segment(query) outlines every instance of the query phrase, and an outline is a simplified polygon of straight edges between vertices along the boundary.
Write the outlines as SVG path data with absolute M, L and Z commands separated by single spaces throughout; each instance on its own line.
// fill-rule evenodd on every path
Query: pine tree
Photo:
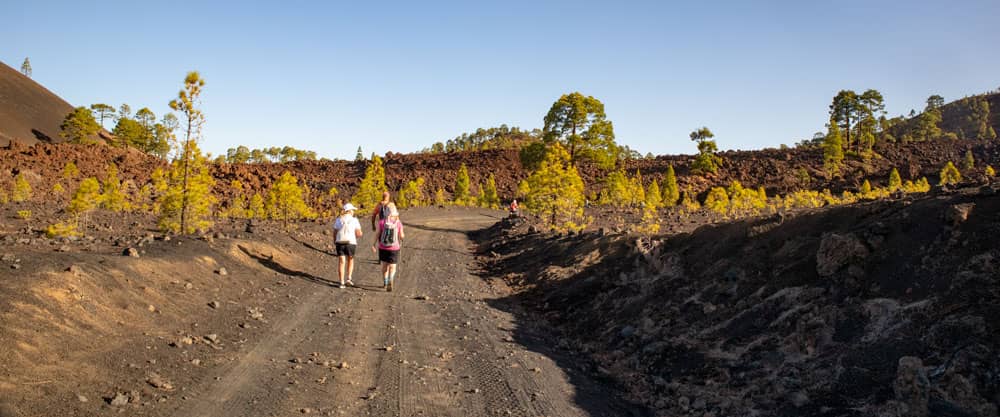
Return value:
M 228 209 L 225 214 L 228 217 L 240 219 L 248 218 L 248 203 L 244 185 L 241 180 L 231 180 L 230 187 L 234 194 Z
M 939 185 L 954 185 L 959 183 L 962 181 L 962 177 L 959 171 L 951 161 L 949 161 L 945 165 L 940 172 L 940 180 Z
M 77 218 L 89 212 L 97 207 L 101 203 L 100 184 L 96 178 L 90 177 L 82 181 L 73 196 L 66 210 Z
M 115 113 L 115 109 L 111 106 L 107 104 L 101 103 L 95 103 L 90 106 L 90 109 L 95 116 L 101 127 L 103 128 L 105 127 L 104 123 L 105 119 L 111 119 Z
M 210 174 L 207 161 L 194 141 L 188 141 L 182 154 L 172 162 L 166 178 L 167 187 L 160 201 L 160 216 L 158 224 L 161 230 L 177 233 L 187 234 L 206 230 L 213 225 L 210 217 L 216 198 L 211 192 L 214 185 L 214 180 Z
M 263 219 L 267 218 L 267 212 L 265 208 L 265 203 L 263 197 L 259 193 L 255 193 L 251 198 L 248 207 L 248 217 L 252 219 Z
M 859 192 L 862 198 L 871 198 L 872 194 L 872 187 L 869 181 L 866 179 L 863 183 L 861 187 Z
M 23 173 L 19 173 L 15 179 L 14 187 L 11 194 L 11 201 L 16 202 L 21 202 L 28 201 L 31 199 L 33 192 L 31 186 L 26 179 Z
M 894 192 L 898 190 L 902 187 L 902 181 L 899 173 L 897 169 L 893 168 L 890 174 L 888 184 L 888 188 L 889 192 Z
M 470 192 L 470 179 L 466 165 L 463 163 L 458 170 L 455 181 L 455 186 L 453 194 L 454 203 L 458 205 L 465 205 L 469 204 L 471 199 Z
M 844 157 L 843 145 L 843 141 L 840 129 L 837 121 L 831 118 L 829 125 L 829 131 L 825 138 L 822 146 L 823 150 L 824 166 L 828 173 L 832 176 L 838 174 Z
M 62 172 L 62 178 L 66 180 L 75 178 L 79 175 L 79 171 L 76 164 L 72 161 L 66 163 Z
M 211 187 L 214 182 L 207 173 L 204 160 L 197 145 L 205 119 L 200 107 L 200 95 L 205 82 L 195 70 L 187 74 L 184 81 L 184 88 L 178 94 L 178 98 L 169 102 L 170 108 L 184 115 L 186 124 L 184 141 L 180 146 L 180 151 L 172 166 L 170 177 L 173 181 L 172 187 L 168 189 L 166 197 L 169 197 L 169 211 L 167 201 L 162 206 L 164 216 L 160 220 L 160 228 L 182 233 L 192 232 L 196 229 L 204 229 L 212 224 L 206 218 L 215 199 L 210 193 Z M 127 105 L 122 105 L 122 111 L 127 118 Z M 189 215 L 193 215 L 192 223 L 198 223 L 189 226 Z M 193 179 L 194 175 L 202 178 Z M 204 197 L 203 199 L 191 197 Z
M 727 191 L 729 196 L 729 212 L 735 216 L 745 216 L 758 214 L 760 210 L 766 207 L 766 194 L 763 200 L 758 190 L 743 187 L 740 182 L 733 180 Z
M 153 193 L 153 188 L 151 184 L 147 183 L 141 187 L 134 197 L 131 204 L 133 208 L 140 210 L 143 212 L 151 212 L 153 209 L 152 203 Z
M 26 57 L 23 62 L 21 67 L 21 71 L 23 75 L 29 78 L 33 77 L 32 76 L 32 69 L 29 58 L 27 57 Z
M 701 208 L 701 204 L 697 200 L 695 197 L 696 195 L 693 190 L 691 186 L 688 186 L 684 192 L 681 201 L 681 205 L 683 210 L 690 212 L 696 211 Z
M 121 212 L 130 208 L 125 194 L 122 189 L 121 184 L 118 178 L 118 170 L 116 165 L 113 163 L 108 166 L 106 178 L 103 185 L 103 192 L 101 196 L 101 207 L 114 212 Z
M 663 206 L 662 196 L 660 190 L 660 186 L 657 180 L 654 179 L 650 184 L 647 189 L 645 193 L 645 199 L 646 207 L 649 207 L 653 209 L 657 209 Z
M 47 237 L 51 238 L 55 238 L 78 237 L 83 235 L 78 230 L 78 222 L 75 220 L 67 220 L 58 222 L 47 227 L 45 232 Z
M 717 150 L 717 143 L 713 140 L 708 140 L 714 137 L 714 133 L 710 131 L 706 126 L 694 131 L 689 135 L 691 140 L 697 142 L 697 147 L 699 152 L 695 160 L 692 164 L 692 172 L 699 174 L 716 173 L 722 161 L 720 157 L 714 154 Z
M 587 224 L 583 212 L 583 208 L 585 196 L 583 182 L 574 166 L 570 165 L 570 155 L 560 144 L 554 143 L 537 170 L 526 179 L 529 191 L 525 197 L 524 205 L 529 210 L 540 214 L 544 222 L 556 230 L 579 230 Z
M 629 188 L 628 193 L 628 197 L 629 205 L 633 207 L 639 206 L 645 202 L 645 191 L 642 185 L 643 180 L 641 174 L 637 168 L 635 175 L 629 179 L 628 184 Z
M 658 233 L 661 227 L 656 209 L 648 205 L 642 209 L 642 218 L 639 224 L 635 228 L 636 232 L 647 234 L 653 234 Z
M 385 172 L 382 159 L 378 156 L 373 154 L 371 160 L 366 169 L 364 178 L 362 180 L 358 190 L 351 200 L 360 207 L 362 212 L 371 212 L 381 199 L 381 194 L 387 190 L 385 182 Z
M 355 161 L 364 161 L 365 159 L 363 155 L 362 148 L 360 145 L 357 150 L 357 155 L 356 153 Z
M 425 181 L 423 177 L 419 177 L 415 180 L 408 181 L 400 191 L 399 191 L 397 199 L 397 207 L 401 208 L 414 207 L 425 205 L 428 202 L 423 192 Z
M 447 203 L 447 199 L 444 191 L 442 188 L 438 188 L 435 193 L 434 204 L 439 207 L 444 207 Z
M 969 171 L 975 168 L 975 160 L 971 150 L 967 150 L 963 162 L 963 169 Z
M 705 208 L 714 212 L 724 215 L 727 213 L 729 204 L 729 197 L 725 188 L 719 187 L 713 187 L 709 192 L 704 203 Z
M 663 205 L 667 207 L 672 207 L 677 204 L 680 197 L 680 191 L 674 169 L 673 165 L 669 165 L 664 180 L 662 197 L 663 201 Z
M 267 199 L 267 210 L 274 219 L 282 221 L 286 228 L 289 220 L 296 220 L 302 218 L 308 218 L 313 216 L 312 210 L 308 206 L 305 201 L 303 189 L 299 186 L 298 181 L 289 171 L 284 171 L 279 179 L 270 188 Z
M 619 207 L 629 204 L 631 200 L 631 190 L 629 181 L 623 169 L 619 169 L 608 173 L 604 180 L 604 186 L 600 194 L 599 203 L 603 205 L 609 205 Z
M 480 206 L 493 209 L 499 209 L 500 201 L 497 190 L 494 174 L 491 173 L 488 177 L 485 186 L 481 187 L 481 199 Z
M 100 126 L 94 118 L 92 112 L 88 109 L 84 107 L 77 107 L 66 116 L 60 126 L 60 134 L 63 138 L 72 143 L 85 144 L 92 144 L 97 142 L 91 138 L 100 130 Z

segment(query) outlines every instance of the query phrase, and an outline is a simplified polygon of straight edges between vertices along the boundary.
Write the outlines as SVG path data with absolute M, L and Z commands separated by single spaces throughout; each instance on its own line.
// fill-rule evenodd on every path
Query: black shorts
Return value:
M 378 249 L 379 261 L 384 262 L 391 264 L 398 264 L 399 258 L 400 250 L 394 250 Z
M 344 256 L 355 257 L 357 245 L 348 243 L 335 243 L 335 255 L 339 257 L 340 256 Z

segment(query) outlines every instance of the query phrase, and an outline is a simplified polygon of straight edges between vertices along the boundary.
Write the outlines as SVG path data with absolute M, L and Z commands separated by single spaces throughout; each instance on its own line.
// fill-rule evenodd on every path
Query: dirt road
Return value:
M 262 416 L 316 414 L 324 415 L 425 416 L 600 416 L 643 415 L 576 370 L 562 368 L 573 361 L 543 347 L 545 337 L 532 340 L 530 325 L 516 322 L 515 317 L 488 304 L 498 293 L 474 274 L 473 248 L 465 233 L 495 223 L 497 212 L 426 210 L 406 217 L 406 236 L 395 292 L 384 293 L 374 255 L 366 248 L 371 236 L 363 239 L 355 275 L 356 288 L 336 289 L 316 278 L 295 295 L 294 307 L 271 320 L 269 333 L 198 386 L 187 390 L 183 400 L 154 414 L 177 416 Z M 329 279 L 336 276 L 329 256 L 315 250 L 315 264 L 299 275 Z

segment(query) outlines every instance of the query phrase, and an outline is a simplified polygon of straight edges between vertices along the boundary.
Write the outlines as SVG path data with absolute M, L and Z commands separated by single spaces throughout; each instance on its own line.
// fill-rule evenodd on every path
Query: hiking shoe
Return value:
M 340 285 L 339 283 L 339 288 L 342 289 L 346 288 L 345 284 L 341 283 Z
M 356 286 L 355 285 L 352 279 L 349 278 L 347 281 L 347 285 L 352 287 Z

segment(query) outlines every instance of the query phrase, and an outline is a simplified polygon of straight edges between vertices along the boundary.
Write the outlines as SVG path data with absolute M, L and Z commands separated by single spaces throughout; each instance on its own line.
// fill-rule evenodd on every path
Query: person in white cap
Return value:
M 398 263 L 401 246 L 401 242 L 404 237 L 403 225 L 399 218 L 399 213 L 395 205 L 391 202 L 387 204 L 389 209 L 388 218 L 378 221 L 376 238 L 377 242 L 379 259 L 381 263 L 385 289 L 390 292 L 392 291 Z
M 345 288 L 345 266 L 346 268 L 347 284 L 352 286 L 354 285 L 352 277 L 354 266 L 354 258 L 357 246 L 357 239 L 362 237 L 362 230 L 359 220 L 353 216 L 356 209 L 350 202 L 344 205 L 342 214 L 336 218 L 333 227 L 335 231 L 335 253 L 338 258 L 338 272 L 340 283 L 339 288 Z

